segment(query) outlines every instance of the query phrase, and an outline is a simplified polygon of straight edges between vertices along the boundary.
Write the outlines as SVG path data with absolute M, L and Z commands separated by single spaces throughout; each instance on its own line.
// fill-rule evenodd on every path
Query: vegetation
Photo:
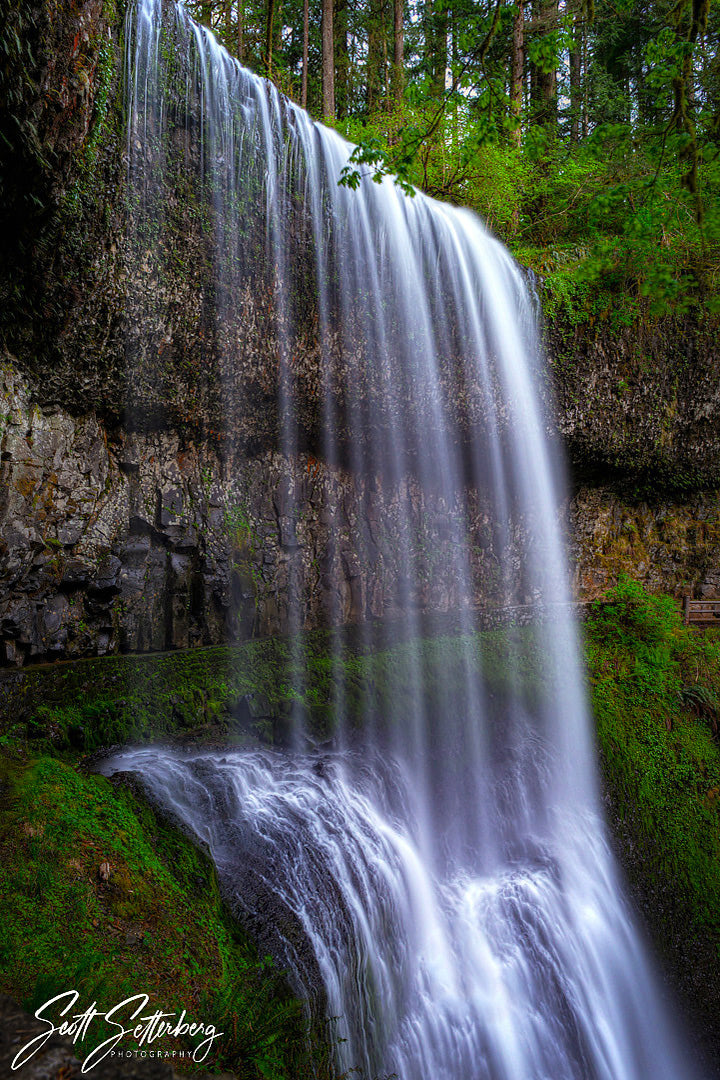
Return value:
M 294 638 L 266 638 L 235 646 L 201 648 L 163 655 L 117 656 L 25 669 L 20 683 L 9 688 L 14 718 L 0 734 L 0 745 L 12 750 L 30 744 L 34 753 L 47 752 L 74 759 L 80 751 L 91 752 L 117 743 L 169 737 L 283 741 L 289 724 L 302 715 L 313 735 L 324 739 L 334 731 L 340 706 L 337 686 L 342 685 L 342 711 L 356 724 L 368 715 L 391 716 L 398 726 L 414 712 L 419 692 L 428 698 L 428 709 L 456 681 L 460 684 L 469 665 L 477 666 L 480 657 L 490 693 L 503 693 L 512 688 L 530 700 L 542 692 L 542 648 L 539 636 L 530 628 L 461 635 L 444 631 L 420 641 L 401 642 L 371 654 L 353 632 L 344 635 L 338 656 L 331 655 L 332 635 L 321 630 Z M 424 685 L 416 686 L 419 671 Z
M 714 630 L 699 634 L 684 627 L 676 604 L 670 598 L 648 596 L 637 583 L 626 577 L 603 600 L 595 603 L 587 624 L 587 656 L 590 684 L 605 783 L 612 797 L 613 816 L 627 854 L 632 853 L 627 868 L 638 891 L 647 897 L 657 939 L 668 955 L 681 944 L 684 949 L 699 947 L 709 967 L 700 976 L 718 991 L 716 970 L 720 941 L 720 638 Z
M 309 1041 L 303 1012 L 268 959 L 261 958 L 223 906 L 213 866 L 187 839 L 161 821 L 130 790 L 47 755 L 36 758 L 8 754 L 0 759 L 2 790 L 0 798 L 0 915 L 3 931 L 0 947 L 0 987 L 32 1010 L 67 989 L 79 990 L 81 1009 L 96 1001 L 103 1010 L 138 992 L 150 995 L 147 1011 L 182 1012 L 223 1032 L 206 1064 L 230 1066 L 242 1080 L 285 1080 L 310 1076 L 310 1060 L 320 1065 L 320 1075 L 330 1075 L 326 1041 L 315 1033 Z M 163 1040 L 153 1048 L 194 1050 L 201 1040 L 188 1037 Z M 113 1033 L 98 1020 L 82 1056 Z
M 643 314 L 719 309 L 720 221 L 717 198 L 720 175 L 720 14 L 710 0 L 649 3 L 645 0 L 575 0 L 561 5 L 555 0 L 422 0 L 303 0 L 197 0 L 188 6 L 248 65 L 273 78 L 284 91 L 348 135 L 358 146 L 343 182 L 356 186 L 363 175 L 395 174 L 403 186 L 415 185 L 432 195 L 477 208 L 521 260 L 544 276 L 549 298 L 571 301 L 590 320 L 618 305 L 628 320 Z

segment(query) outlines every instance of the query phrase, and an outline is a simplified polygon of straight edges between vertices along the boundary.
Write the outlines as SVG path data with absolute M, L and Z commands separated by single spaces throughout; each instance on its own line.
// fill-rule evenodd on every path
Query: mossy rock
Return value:
M 73 757 L 82 751 L 90 753 L 121 743 L 163 739 L 238 742 L 248 738 L 282 743 L 301 716 L 310 736 L 322 740 L 332 737 L 340 720 L 337 686 L 342 683 L 342 718 L 351 728 L 362 724 L 368 716 L 384 717 L 396 726 L 410 723 L 420 694 L 432 709 L 454 681 L 462 687 L 468 670 L 482 671 L 489 695 L 519 694 L 530 705 L 544 695 L 542 630 L 526 626 L 464 634 L 441 625 L 433 635 L 404 641 L 399 629 L 394 645 L 372 651 L 360 630 L 335 635 L 319 630 L 291 638 L 268 638 L 233 646 L 204 648 L 143 656 L 114 656 L 26 668 L 19 672 L 0 672 L 0 746 L 30 745 L 35 753 L 43 751 Z

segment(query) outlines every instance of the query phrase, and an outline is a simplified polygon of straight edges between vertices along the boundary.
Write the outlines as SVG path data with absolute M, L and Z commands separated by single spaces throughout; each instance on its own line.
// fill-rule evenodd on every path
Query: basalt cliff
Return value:
M 403 589 L 399 504 L 412 506 L 413 528 L 440 564 L 455 508 L 410 474 L 399 488 L 382 476 L 360 479 L 343 447 L 342 430 L 331 457 L 323 440 L 316 312 L 309 298 L 310 278 L 299 274 L 295 307 L 303 312 L 291 346 L 298 396 L 298 440 L 290 455 L 279 436 L 278 334 L 268 276 L 250 273 L 229 300 L 218 296 L 212 264 L 211 213 L 190 176 L 163 194 L 164 232 L 148 244 L 129 223 L 128 148 L 123 99 L 124 11 L 107 0 L 86 0 L 62 8 L 41 1 L 16 6 L 3 33 L 3 128 L 0 153 L 2 259 L 0 281 L 0 662 L 6 665 L 115 652 L 160 651 L 286 631 L 293 591 L 309 596 L 301 617 L 309 628 L 330 610 L 337 625 L 393 614 Z M 720 392 L 716 324 L 646 316 L 617 331 L 608 321 L 567 319 L 561 312 L 546 320 L 546 386 L 570 463 L 571 497 L 566 509 L 578 600 L 595 597 L 625 570 L 650 586 L 683 595 L 720 596 L 719 440 Z M 498 597 L 498 533 L 479 496 L 470 493 L 474 585 L 479 603 Z M 453 611 L 455 583 L 434 573 L 417 601 L 430 611 Z M 467 439 L 482 438 L 482 395 L 454 400 Z M 342 413 L 343 371 L 356 360 L 338 347 L 331 357 L 332 382 Z M 305 240 L 299 212 L 295 257 L 302 266 Z M 261 226 L 243 239 L 249 252 L 262 243 Z M 452 363 L 448 364 L 448 400 L 452 400 Z M 362 393 L 377 393 L 370 376 Z

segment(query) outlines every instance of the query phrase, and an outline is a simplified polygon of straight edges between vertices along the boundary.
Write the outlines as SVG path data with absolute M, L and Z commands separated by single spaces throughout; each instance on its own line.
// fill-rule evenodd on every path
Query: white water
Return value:
M 350 148 L 239 65 L 180 9 L 140 0 L 128 63 L 130 176 L 140 215 L 161 217 L 178 131 L 188 172 L 194 170 L 213 209 L 218 327 L 231 325 L 234 297 L 255 275 L 273 289 L 281 448 L 291 462 L 300 444 L 297 408 L 306 377 L 298 358 L 298 329 L 309 314 L 297 300 L 297 282 L 310 272 L 320 346 L 323 455 L 332 462 L 343 456 L 358 476 L 372 479 L 401 526 L 375 542 L 380 558 L 394 556 L 404 568 L 393 606 L 407 638 L 423 634 L 436 580 L 449 571 L 457 622 L 465 637 L 457 662 L 435 672 L 430 698 L 422 651 L 409 652 L 395 701 L 379 719 L 370 705 L 357 733 L 342 723 L 331 750 L 247 751 L 181 753 L 161 748 L 127 750 L 106 764 L 108 771 L 135 770 L 159 800 L 208 845 L 226 887 L 303 992 L 339 1019 L 338 1065 L 369 1078 L 395 1073 L 400 1080 L 675 1080 L 690 1076 L 677 1051 L 619 887 L 599 814 L 590 732 L 557 513 L 562 493 L 542 400 L 532 307 L 517 266 L 474 216 L 422 197 L 406 198 L 388 180 L 349 191 L 336 185 Z M 478 555 L 478 504 L 491 520 L 498 596 L 556 610 L 542 629 L 542 691 L 531 703 L 522 689 L 523 648 L 508 644 L 506 689 L 499 701 L 471 648 Z M 416 490 L 425 490 L 443 512 L 443 543 L 429 550 L 419 535 Z M 290 628 L 303 626 L 305 580 L 289 560 Z M 365 624 L 363 645 L 378 649 L 394 644 L 386 624 Z M 344 713 L 343 667 L 335 661 L 335 705 Z M 226 339 L 219 369 L 228 370 L 240 343 Z M 263 246 L 247 241 L 262 223 Z

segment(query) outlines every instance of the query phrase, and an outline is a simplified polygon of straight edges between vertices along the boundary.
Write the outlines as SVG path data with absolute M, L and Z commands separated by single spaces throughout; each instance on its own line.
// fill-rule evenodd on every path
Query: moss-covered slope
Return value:
M 667 597 L 651 597 L 626 577 L 593 610 L 587 624 L 587 662 L 611 826 L 635 897 L 644 911 L 649 928 L 675 985 L 687 996 L 700 1020 L 716 1025 L 720 1012 L 720 745 L 720 635 L 712 630 L 703 634 L 683 627 L 676 604 Z
M 449 629 L 449 620 L 438 619 L 438 632 L 419 641 L 402 641 L 402 628 L 396 628 L 394 645 L 371 653 L 364 642 L 361 628 L 332 635 L 322 630 L 291 638 L 267 638 L 238 645 L 141 656 L 116 656 L 28 668 L 0 674 L 0 741 L 10 747 L 30 739 L 34 748 L 56 753 L 92 752 L 117 743 L 167 737 L 228 739 L 248 735 L 282 743 L 291 725 L 302 716 L 313 735 L 322 739 L 333 734 L 339 708 L 354 724 L 373 714 L 401 725 L 412 713 L 422 692 L 428 710 L 454 683 L 463 684 L 469 666 L 481 666 L 490 696 L 511 689 L 531 699 L 542 691 L 542 632 L 527 626 L 460 634 Z
M 150 995 L 147 1011 L 181 1012 L 222 1032 L 204 1066 L 231 1068 L 239 1078 L 306 1079 L 315 1067 L 327 1077 L 325 1040 L 309 1037 L 300 1004 L 293 999 L 269 960 L 260 957 L 224 907 L 212 864 L 187 839 L 163 822 L 127 788 L 48 756 L 32 760 L 0 757 L 2 784 L 0 801 L 0 989 L 33 1010 L 59 992 L 78 990 L 81 1010 L 98 1001 L 101 1011 L 136 993 Z M 162 1038 L 152 1049 L 195 1050 L 200 1038 Z M 97 1020 L 86 1045 L 78 1048 L 81 1058 L 113 1031 Z M 124 1039 L 125 1051 L 135 1044 Z

